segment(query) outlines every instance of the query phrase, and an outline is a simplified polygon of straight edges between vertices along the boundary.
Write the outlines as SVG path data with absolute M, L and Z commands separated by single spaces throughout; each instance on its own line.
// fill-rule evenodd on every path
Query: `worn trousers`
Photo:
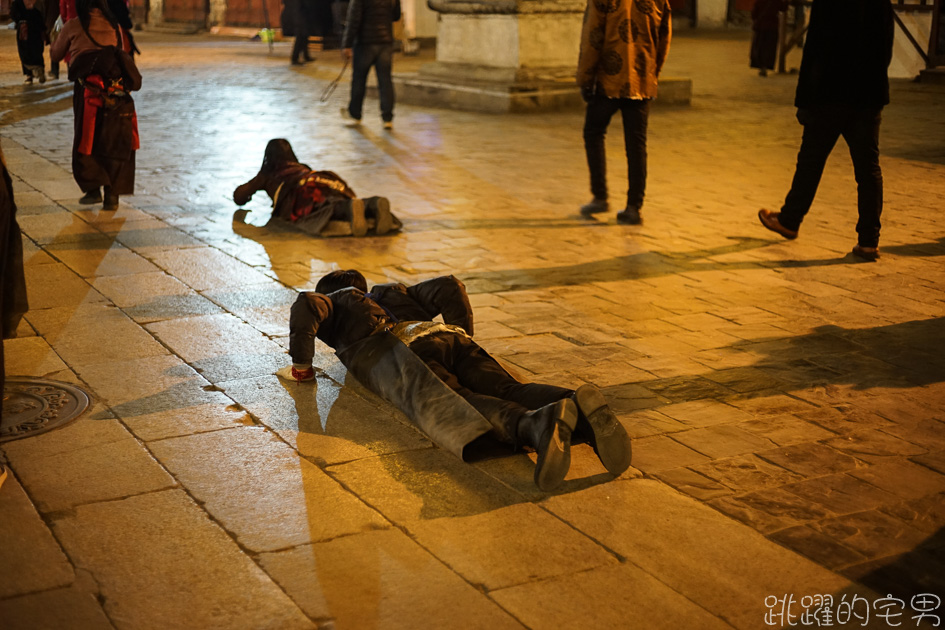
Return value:
M 410 344 L 410 349 L 443 381 L 468 402 L 489 421 L 493 428 L 492 434 L 501 441 L 512 444 L 517 443 L 517 426 L 524 414 L 572 395 L 573 390 L 551 385 L 528 383 L 522 383 L 510 375 L 500 364 L 468 336 L 450 332 L 440 332 L 422 337 Z
M 381 113 L 383 121 L 388 122 L 393 121 L 394 91 L 392 80 L 392 66 L 393 44 L 356 44 L 353 49 L 351 91 L 348 112 L 352 118 L 361 120 L 363 111 L 363 103 L 366 92 L 366 83 L 370 68 L 374 67 L 377 79 Z
M 622 113 L 624 138 L 628 169 L 627 207 L 639 209 L 643 207 L 647 174 L 647 156 L 646 147 L 648 114 L 651 100 L 609 98 L 595 94 L 587 104 L 585 121 L 583 133 L 592 193 L 596 199 L 608 199 L 606 168 L 605 138 L 607 129 L 614 114 L 618 111 Z
M 838 139 L 841 135 L 848 145 L 853 164 L 858 196 L 858 220 L 856 228 L 859 246 L 878 247 L 881 226 L 880 219 L 883 206 L 883 181 L 879 158 L 879 135 L 882 109 L 862 109 L 840 105 L 830 107 L 799 109 L 797 116 L 804 129 L 791 188 L 786 197 L 779 219 L 784 227 L 796 231 L 809 210 L 815 196 L 826 162 Z

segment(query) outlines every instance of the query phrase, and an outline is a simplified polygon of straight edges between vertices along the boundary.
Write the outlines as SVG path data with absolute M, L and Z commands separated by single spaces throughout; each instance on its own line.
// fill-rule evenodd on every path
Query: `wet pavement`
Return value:
M 665 72 L 694 79 L 692 107 L 655 107 L 650 117 L 648 198 L 641 228 L 581 219 L 576 210 L 588 197 L 579 112 L 499 116 L 398 106 L 393 132 L 383 132 L 376 102 L 369 99 L 362 128 L 345 128 L 336 113 L 348 94 L 345 82 L 325 104 L 318 98 L 341 68 L 335 53 L 319 53 L 315 65 L 290 69 L 287 43 L 270 56 L 263 43 L 142 33 L 137 194 L 111 213 L 80 205 L 70 170 L 71 86 L 64 81 L 22 87 L 10 30 L 1 33 L 0 130 L 23 227 L 31 310 L 7 350 L 7 373 L 78 383 L 93 395 L 91 411 L 62 429 L 0 447 L 12 473 L 0 491 L 0 615 L 4 628 L 325 628 L 512 627 L 757 628 L 798 623 L 816 595 L 832 595 L 858 627 L 914 626 L 945 614 L 926 593 L 945 597 L 945 230 L 938 219 L 945 190 L 945 87 L 895 81 L 881 136 L 886 201 L 879 263 L 854 260 L 855 181 L 842 141 L 830 159 L 815 203 L 797 241 L 785 242 L 756 223 L 758 207 L 777 207 L 790 184 L 800 133 L 792 105 L 795 76 L 758 77 L 747 68 L 748 33 L 677 33 Z M 517 454 L 466 464 L 432 445 L 404 416 L 351 380 L 326 347 L 315 356 L 320 378 L 304 386 L 280 382 L 272 373 L 286 363 L 288 305 L 329 269 L 359 267 L 371 281 L 416 281 L 451 272 L 466 282 L 477 314 L 477 340 L 524 378 L 568 386 L 598 384 L 634 439 L 633 467 L 617 480 L 606 473 L 588 446 L 575 446 L 568 481 L 550 496 L 532 486 L 533 455 Z M 233 222 L 232 190 L 257 172 L 267 140 L 287 137 L 304 162 L 341 173 L 361 196 L 386 195 L 406 228 L 396 237 L 318 239 L 265 228 L 268 200 L 257 194 L 245 223 Z M 619 122 L 608 139 L 612 191 L 625 185 Z M 414 69 L 423 59 L 397 58 L 395 69 Z

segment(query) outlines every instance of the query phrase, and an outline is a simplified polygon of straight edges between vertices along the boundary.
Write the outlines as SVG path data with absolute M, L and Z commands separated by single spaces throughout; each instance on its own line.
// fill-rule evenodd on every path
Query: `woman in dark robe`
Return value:
M 767 71 L 775 69 L 779 32 L 779 14 L 787 9 L 787 0 L 756 0 L 752 10 L 752 28 L 753 32 L 750 56 L 750 67 L 759 69 L 759 76 L 767 76 Z
M 0 338 L 7 339 L 14 338 L 21 319 L 28 309 L 21 233 L 16 218 L 16 211 L 11 178 L 7 171 L 2 149 L 0 149 Z M 5 379 L 3 346 L 0 340 L 0 392 L 2 392 Z M 0 464 L 0 483 L 5 472 Z M 2 406 L 0 406 L 0 416 L 2 416 Z
M 117 210 L 120 196 L 134 193 L 135 153 L 139 146 L 136 114 L 130 92 L 141 88 L 141 77 L 129 54 L 132 50 L 132 42 L 109 9 L 106 0 L 78 0 L 76 6 L 78 17 L 66 23 L 51 48 L 51 57 L 54 62 L 69 57 L 69 76 L 75 83 L 73 102 L 75 125 L 72 166 L 74 178 L 84 194 L 78 203 L 91 204 L 102 202 L 102 186 L 104 190 L 104 210 Z
M 237 205 L 246 205 L 257 191 L 265 190 L 274 203 L 270 222 L 286 221 L 308 234 L 321 235 L 331 221 L 345 222 L 350 230 L 343 231 L 345 235 L 363 236 L 370 230 L 379 235 L 400 230 L 402 223 L 391 213 L 389 200 L 383 197 L 358 198 L 353 190 L 340 176 L 330 171 L 315 171 L 298 160 L 289 142 L 284 139 L 273 139 L 267 144 L 262 165 L 256 176 L 235 189 L 233 197 Z
M 40 83 L 44 83 L 46 79 L 44 67 L 43 53 L 46 40 L 46 32 L 44 8 L 42 0 L 14 0 L 10 7 L 10 17 L 16 24 L 17 47 L 26 83 L 32 83 L 34 78 L 38 78 Z

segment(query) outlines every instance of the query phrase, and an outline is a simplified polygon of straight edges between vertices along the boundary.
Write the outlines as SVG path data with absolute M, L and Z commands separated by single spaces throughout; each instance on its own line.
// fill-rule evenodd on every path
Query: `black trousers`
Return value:
M 648 114 L 651 100 L 617 99 L 596 95 L 587 103 L 585 123 L 583 134 L 593 196 L 598 199 L 608 199 L 606 171 L 605 136 L 607 128 L 614 114 L 618 111 L 622 113 L 625 147 L 628 166 L 628 180 L 627 207 L 641 208 L 644 200 L 647 172 L 647 158 L 646 145 Z
M 309 44 L 309 26 L 304 16 L 296 22 L 296 35 L 291 54 L 291 59 L 292 63 L 298 63 L 300 60 L 300 55 L 305 61 L 310 59 L 308 48 Z
M 879 133 L 882 109 L 859 109 L 848 106 L 833 106 L 821 108 L 799 109 L 797 116 L 804 128 L 802 140 L 797 159 L 797 164 L 791 188 L 782 207 L 779 219 L 783 226 L 793 230 L 798 229 L 813 201 L 827 160 L 839 137 L 843 137 L 848 146 L 853 163 L 858 195 L 858 222 L 856 228 L 859 246 L 877 247 L 881 226 L 880 220 L 883 204 L 883 181 L 879 158 Z
M 410 349 L 422 359 L 432 371 L 452 389 L 464 398 L 492 424 L 494 436 L 505 443 L 516 443 L 516 428 L 523 414 L 573 395 L 573 390 L 551 385 L 528 383 L 521 383 L 509 374 L 499 363 L 470 338 L 463 335 L 447 332 L 441 332 L 422 337 L 410 344 Z
M 392 80 L 392 66 L 393 44 L 355 44 L 353 48 L 351 90 L 348 111 L 352 118 L 360 120 L 362 116 L 363 103 L 366 93 L 366 83 L 370 68 L 374 67 L 377 80 L 382 120 L 388 122 L 393 121 L 394 91 Z

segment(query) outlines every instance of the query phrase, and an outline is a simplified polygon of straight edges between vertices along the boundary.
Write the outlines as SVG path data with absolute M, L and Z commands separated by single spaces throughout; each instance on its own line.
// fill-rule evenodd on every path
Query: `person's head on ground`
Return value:
M 352 269 L 348 270 L 336 270 L 328 273 L 319 280 L 316 286 L 316 292 L 326 295 L 342 289 L 353 287 L 367 293 L 367 283 L 365 278 L 359 271 Z
M 268 172 L 281 167 L 288 163 L 298 162 L 298 159 L 291 146 L 288 140 L 280 138 L 270 140 L 265 150 L 261 171 Z

